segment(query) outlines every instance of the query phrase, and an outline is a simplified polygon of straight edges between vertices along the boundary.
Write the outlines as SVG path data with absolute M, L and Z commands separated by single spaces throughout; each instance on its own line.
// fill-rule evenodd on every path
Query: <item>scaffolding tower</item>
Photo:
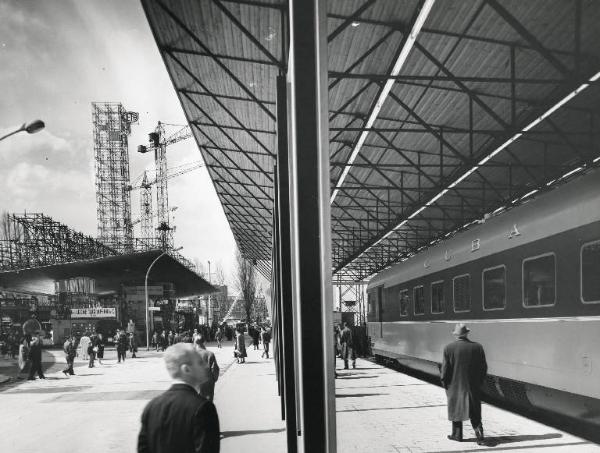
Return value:
M 133 250 L 133 228 L 131 220 L 131 198 L 129 188 L 130 180 L 129 169 L 128 140 L 131 130 L 131 125 L 138 122 L 138 113 L 126 111 L 121 103 L 95 102 L 92 105 L 93 117 L 93 129 L 96 181 L 96 189 L 98 232 L 98 240 L 120 253 L 125 253 Z

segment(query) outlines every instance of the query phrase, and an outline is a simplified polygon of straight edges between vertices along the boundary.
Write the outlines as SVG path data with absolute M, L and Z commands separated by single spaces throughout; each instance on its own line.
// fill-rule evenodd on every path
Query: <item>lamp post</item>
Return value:
M 148 283 L 148 278 L 150 271 L 155 263 L 162 257 L 167 254 L 171 251 L 175 252 L 180 250 L 184 247 L 178 247 L 177 249 L 167 250 L 162 253 L 156 258 L 153 261 L 149 266 L 146 273 L 145 278 L 145 311 L 146 317 L 145 321 L 146 327 L 146 335 L 147 351 L 149 351 L 149 316 Z
M 207 312 L 206 321 L 209 326 L 209 330 L 210 329 L 209 316 L 210 316 L 211 304 L 211 295 L 209 292 L 208 297 Z M 210 271 L 211 266 L 211 262 L 209 260 L 208 263 L 208 276 L 209 284 L 211 284 L 211 269 Z
M 1 141 L 10 136 L 22 131 L 25 131 L 30 134 L 36 133 L 40 131 L 45 127 L 45 123 L 40 120 L 35 120 L 30 123 L 24 123 L 20 128 L 1 137 L 0 136 L 0 141 Z

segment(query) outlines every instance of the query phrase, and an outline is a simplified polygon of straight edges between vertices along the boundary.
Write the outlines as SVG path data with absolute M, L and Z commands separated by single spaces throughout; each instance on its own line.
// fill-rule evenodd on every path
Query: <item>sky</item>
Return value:
M 33 119 L 42 119 L 47 127 L 33 136 L 22 132 L 0 142 L 0 212 L 41 212 L 74 229 L 95 237 L 97 232 L 91 102 L 121 102 L 127 110 L 139 112 L 139 124 L 133 126 L 129 140 L 130 174 L 133 181 L 146 169 L 154 169 L 153 154 L 137 154 L 137 146 L 148 142 L 148 133 L 153 131 L 158 121 L 174 124 L 186 124 L 183 112 L 138 0 L 0 0 L 0 88 L 0 137 Z M 210 260 L 213 273 L 217 264 L 221 266 L 230 286 L 233 282 L 235 242 L 207 171 L 202 168 L 169 180 L 169 206 L 174 206 L 175 246 L 184 246 L 180 253 L 190 260 L 201 263 L 206 271 Z M 167 157 L 169 168 L 202 159 L 194 139 L 189 139 L 167 148 Z M 132 195 L 132 219 L 139 218 L 139 190 Z M 177 131 L 175 127 L 167 130 L 167 134 Z M 134 230 L 139 236 L 139 223 Z

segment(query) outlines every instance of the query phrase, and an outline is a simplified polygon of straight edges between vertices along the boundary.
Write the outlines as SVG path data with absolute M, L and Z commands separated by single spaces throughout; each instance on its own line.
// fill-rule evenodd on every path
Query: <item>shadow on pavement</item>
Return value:
M 416 409 L 424 408 L 441 407 L 446 407 L 446 404 L 441 404 L 427 405 L 423 404 L 425 405 L 413 406 L 386 407 L 363 408 L 359 409 L 351 409 L 337 410 L 336 412 L 340 413 L 345 412 L 357 412 L 372 411 L 393 410 Z
M 285 431 L 285 428 L 279 428 L 277 429 L 256 430 L 234 431 L 225 431 L 221 432 L 221 438 L 241 436 L 245 435 L 262 434 L 273 433 L 277 433 Z
M 420 386 L 426 386 L 430 384 L 424 383 L 419 383 L 411 384 L 413 383 L 409 384 L 395 384 L 381 385 L 377 385 L 369 386 L 371 385 L 359 386 L 349 386 L 339 387 L 342 389 L 359 389 L 363 388 L 370 389 L 380 388 L 395 387 L 399 387 Z
M 377 376 L 363 375 L 365 376 L 356 376 L 350 375 L 338 374 L 337 377 L 337 379 L 342 379 L 346 380 L 355 379 L 360 379 L 377 378 Z
M 44 394 L 57 393 L 78 392 L 92 387 L 90 386 L 73 386 L 69 387 L 49 387 L 41 388 L 23 389 L 19 389 L 11 390 L 4 392 L 7 394 Z
M 593 443 L 583 441 L 581 442 L 558 443 L 548 444 L 526 445 L 508 447 L 504 447 L 499 451 L 512 450 L 521 450 L 532 449 L 532 451 L 543 451 L 543 449 L 547 449 L 555 447 L 565 447 L 579 445 L 590 445 Z M 459 452 L 466 453 L 474 453 L 476 452 L 487 451 L 481 447 L 480 448 L 470 449 L 463 449 Z M 456 453 L 458 450 L 447 450 L 445 451 L 438 451 L 435 453 Z
M 499 445 L 512 443 L 529 441 L 536 440 L 556 439 L 562 437 L 562 434 L 558 433 L 547 433 L 549 434 L 537 435 L 520 435 L 508 436 L 486 437 L 485 440 L 485 446 L 492 447 Z M 476 438 L 463 440 L 466 442 L 470 441 L 475 442 Z
M 358 397 L 377 396 L 385 395 L 389 395 L 389 393 L 357 393 L 355 394 L 336 394 L 336 398 L 343 398 Z

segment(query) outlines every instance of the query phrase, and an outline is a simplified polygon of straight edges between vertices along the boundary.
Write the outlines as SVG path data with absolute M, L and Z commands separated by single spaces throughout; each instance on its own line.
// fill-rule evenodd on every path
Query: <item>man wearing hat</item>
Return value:
M 483 382 L 487 372 L 487 365 L 483 348 L 481 344 L 471 341 L 467 337 L 470 330 L 465 324 L 458 323 L 452 333 L 458 339 L 444 348 L 441 372 L 441 380 L 446 391 L 448 403 L 448 417 L 452 424 L 452 434 L 447 438 L 461 442 L 463 437 L 462 424 L 464 420 L 470 419 L 477 438 L 477 444 L 484 445 L 484 437 L 481 419 L 481 402 L 480 395 Z

